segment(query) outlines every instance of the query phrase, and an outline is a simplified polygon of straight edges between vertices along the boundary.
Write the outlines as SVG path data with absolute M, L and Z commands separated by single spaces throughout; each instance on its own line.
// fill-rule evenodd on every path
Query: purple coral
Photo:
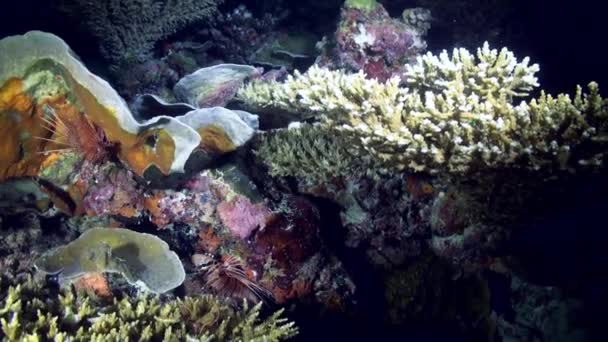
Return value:
M 217 206 L 217 211 L 222 222 L 230 231 L 233 235 L 242 239 L 249 237 L 254 230 L 259 227 L 262 229 L 265 227 L 267 221 L 272 214 L 271 210 L 261 203 L 253 204 L 250 200 L 243 196 L 238 195 L 230 201 L 224 201 Z
M 340 23 L 333 39 L 333 44 L 327 44 L 325 50 L 319 60 L 319 65 L 335 69 L 346 69 L 354 72 L 363 70 L 369 77 L 384 81 L 403 72 L 403 66 L 410 61 L 427 46 L 422 39 L 423 33 L 399 20 L 391 18 L 381 5 L 377 5 L 373 10 L 363 11 L 355 8 L 343 7 L 341 15 Z

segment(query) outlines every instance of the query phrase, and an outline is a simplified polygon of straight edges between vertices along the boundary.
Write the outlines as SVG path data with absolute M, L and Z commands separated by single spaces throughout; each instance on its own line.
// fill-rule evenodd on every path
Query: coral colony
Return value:
M 364 313 L 365 277 L 377 279 L 383 327 L 434 324 L 476 340 L 529 340 L 538 335 L 548 341 L 585 340 L 587 331 L 574 319 L 582 304 L 557 287 L 543 286 L 530 280 L 526 260 L 506 250 L 528 226 L 546 220 L 540 205 L 566 198 L 585 177 L 605 177 L 608 158 L 608 106 L 594 81 L 567 94 L 550 95 L 541 90 L 540 66 L 510 50 L 480 40 L 473 51 L 463 47 L 437 53 L 427 52 L 427 35 L 435 23 L 441 26 L 440 1 L 418 1 L 421 7 L 404 9 L 401 17 L 392 17 L 379 1 L 349 0 L 335 6 L 337 25 L 323 35 L 282 28 L 291 12 L 306 10 L 281 3 L 262 15 L 243 6 L 224 9 L 217 0 L 129 0 L 87 1 L 65 0 L 60 11 L 67 18 L 81 17 L 81 28 L 96 39 L 110 82 L 94 73 L 59 36 L 35 30 L 0 39 L 0 339 L 10 341 L 126 341 L 130 340 L 277 341 L 298 336 L 301 311 L 322 319 L 326 315 L 353 317 Z M 497 307 L 490 273 L 504 280 L 510 315 Z M 353 268 L 351 257 L 367 266 Z

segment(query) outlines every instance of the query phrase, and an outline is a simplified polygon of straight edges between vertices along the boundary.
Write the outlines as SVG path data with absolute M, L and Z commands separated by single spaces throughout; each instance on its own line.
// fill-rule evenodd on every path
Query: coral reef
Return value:
M 222 222 L 230 231 L 236 237 L 244 239 L 250 236 L 253 231 L 258 228 L 262 230 L 264 229 L 272 213 L 267 207 L 260 203 L 254 204 L 246 197 L 238 195 L 230 201 L 221 202 L 217 207 L 218 214 Z
M 419 57 L 415 64 L 408 65 L 404 80 L 406 87 L 401 86 L 402 80 L 396 77 L 384 82 L 366 78 L 363 73 L 352 74 L 313 67 L 304 74 L 296 73 L 283 83 L 273 82 L 268 83 L 254 82 L 243 88 L 239 94 L 241 99 L 255 108 L 270 110 L 274 108 L 285 111 L 307 113 L 317 118 L 330 135 L 336 130 L 350 136 L 348 150 L 356 157 L 369 156 L 383 169 L 394 170 L 423 171 L 433 173 L 444 171 L 462 173 L 480 169 L 519 165 L 533 169 L 552 166 L 557 169 L 603 165 L 605 154 L 576 148 L 588 144 L 602 145 L 606 133 L 603 129 L 608 113 L 595 83 L 590 83 L 588 95 L 579 87 L 574 97 L 562 94 L 555 97 L 542 93 L 539 98 L 515 103 L 514 97 L 526 96 L 538 84 L 534 75 L 538 70 L 538 65 L 528 65 L 528 58 L 520 62 L 506 49 L 498 51 L 486 45 L 478 50 L 476 56 L 463 49 L 455 49 L 451 57 L 445 52 L 438 56 L 430 54 Z M 290 149 L 274 147 L 277 155 Z M 288 156 L 275 158 L 279 162 Z
M 473 48 L 486 41 L 494 43 L 501 41 L 509 41 L 518 38 L 522 39 L 522 32 L 518 32 L 520 28 L 516 17 L 518 13 L 513 1 L 507 0 L 428 0 L 416 0 L 412 3 L 431 12 L 433 29 L 432 40 L 436 46 L 462 46 L 468 48 Z
M 418 7 L 414 8 L 408 8 L 402 11 L 402 20 L 409 26 L 413 28 L 423 36 L 430 30 L 432 18 L 431 11 L 425 8 Z
M 362 0 L 290 2 L 277 0 L 239 4 L 212 0 L 113 0 L 105 2 L 59 0 L 97 38 L 120 92 L 91 72 L 60 38 L 37 30 L 0 40 L 0 225 L 0 313 L 0 340 L 161 340 L 276 341 L 295 336 L 297 328 L 274 309 L 283 306 L 331 340 L 331 328 L 342 340 L 365 329 L 378 340 L 378 331 L 398 335 L 413 328 L 465 333 L 468 340 L 588 339 L 600 327 L 581 311 L 604 307 L 604 258 L 587 258 L 607 242 L 592 222 L 605 205 L 605 174 L 608 157 L 608 104 L 594 82 L 572 94 L 546 95 L 538 81 L 539 66 L 486 42 L 473 53 L 465 48 L 426 54 L 426 39 L 453 24 L 452 40 L 468 29 L 489 23 L 482 32 L 464 38 L 498 37 L 493 27 L 510 13 L 481 18 L 504 7 L 504 0 L 465 3 L 439 0 L 391 1 Z M 531 282 L 563 286 L 564 291 Z M 568 219 L 554 213 L 563 207 Z M 567 251 L 585 251 L 572 257 Z
M 167 37 L 187 25 L 202 20 L 211 20 L 216 13 L 216 7 L 223 1 L 219 0 L 179 0 L 175 1 L 159 0 L 113 0 L 104 2 L 63 0 L 62 5 L 65 11 L 69 13 L 81 23 L 85 25 L 87 29 L 99 42 L 102 55 L 115 65 L 126 64 L 131 64 L 144 61 L 151 56 L 155 43 Z
M 152 59 L 139 64 L 131 66 L 123 72 L 118 72 L 113 76 L 115 86 L 119 94 L 129 101 L 138 94 L 152 93 L 157 94 L 168 100 L 175 100 L 171 90 L 180 77 L 180 75 L 167 61 L 160 59 Z M 197 66 L 187 70 L 187 72 L 193 72 Z
M 345 8 L 350 8 L 357 9 L 363 11 L 369 11 L 375 9 L 378 4 L 378 2 L 374 0 L 346 0 L 344 4 Z
M 125 217 L 137 217 L 142 215 L 141 213 L 144 208 L 142 197 L 142 190 L 140 185 L 136 181 L 133 173 L 112 163 L 107 163 L 99 165 L 90 163 L 85 163 L 75 175 L 76 180 L 71 186 L 80 190 L 81 196 L 75 202 L 76 208 L 75 213 L 79 214 L 83 213 L 92 216 L 117 215 Z
M 276 7 L 271 13 L 265 12 L 263 16 L 257 17 L 250 12 L 242 4 L 228 12 L 216 12 L 209 20 L 201 22 L 189 30 L 185 30 L 178 35 L 164 39 L 158 44 L 159 48 L 156 54 L 134 64 L 120 66 L 112 70 L 112 75 L 119 93 L 129 101 L 138 95 L 148 93 L 157 95 L 169 101 L 175 100 L 175 95 L 172 90 L 179 79 L 195 72 L 200 68 L 211 67 L 221 63 L 256 64 L 264 64 L 258 60 L 259 51 L 275 42 L 275 36 L 282 36 L 271 31 L 281 19 L 275 16 L 281 11 Z
M 222 303 L 212 296 L 190 297 L 162 301 L 155 297 L 143 296 L 132 298 L 116 299 L 109 303 L 93 302 L 88 296 L 78 293 L 71 289 L 59 290 L 48 284 L 30 279 L 12 279 L 2 276 L 0 280 L 0 335 L 10 341 L 32 341 L 58 339 L 80 341 L 101 341 L 160 340 L 175 341 L 195 339 L 205 341 L 243 340 L 252 341 L 277 341 L 286 339 L 297 334 L 297 329 L 294 324 L 281 317 L 282 311 L 278 311 L 266 318 L 260 318 L 261 304 L 251 307 L 245 302 L 243 309 L 237 310 Z
M 231 207 L 225 209 L 221 203 L 217 207 L 219 219 L 211 220 L 211 227 L 199 230 L 199 240 L 196 247 L 195 262 L 203 272 L 200 277 L 194 277 L 187 286 L 193 294 L 198 292 L 197 288 L 206 288 L 231 300 L 242 297 L 258 300 L 273 301 L 280 304 L 307 298 L 313 298 L 324 307 L 333 304 L 325 300 L 330 297 L 346 306 L 350 305 L 349 291 L 336 284 L 349 278 L 337 263 L 334 272 L 322 278 L 321 271 L 330 265 L 319 236 L 319 219 L 317 211 L 312 204 L 300 197 L 287 197 L 271 211 L 263 202 L 252 204 L 250 199 L 236 194 L 231 201 L 244 202 L 247 209 L 225 212 L 233 206 L 226 202 L 221 202 Z M 313 284 L 325 291 L 314 292 Z
M 252 63 L 259 64 L 272 69 L 277 70 L 283 69 L 292 71 L 296 69 L 303 70 L 307 69 L 313 63 L 317 53 L 316 45 L 318 38 L 316 35 L 305 32 L 282 32 L 269 37 L 265 43 L 258 49 L 250 59 Z
M 169 247 L 166 242 L 153 235 L 135 232 L 127 229 L 119 228 L 92 228 L 87 230 L 77 239 L 65 246 L 61 246 L 46 253 L 35 261 L 35 265 L 38 270 L 51 275 L 58 276 L 59 280 L 68 280 L 79 277 L 87 273 L 103 272 L 118 273 L 122 274 L 130 284 L 139 285 L 145 289 L 155 293 L 161 293 L 169 291 L 182 284 L 185 278 L 185 272 L 179 257 Z
M 365 157 L 359 159 L 347 150 L 347 137 L 339 131 L 329 136 L 323 128 L 317 126 L 293 124 L 290 129 L 266 133 L 261 137 L 256 153 L 265 164 L 269 166 L 269 171 L 272 176 L 292 176 L 309 181 L 316 184 L 322 184 L 332 179 L 341 177 L 364 174 L 373 170 L 372 161 Z

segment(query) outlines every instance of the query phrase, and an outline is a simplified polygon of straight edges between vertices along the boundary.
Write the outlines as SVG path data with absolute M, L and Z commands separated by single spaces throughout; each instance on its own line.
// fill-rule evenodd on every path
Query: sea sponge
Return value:
M 91 272 L 110 272 L 122 274 L 130 284 L 139 285 L 148 290 L 155 293 L 163 293 L 181 285 L 185 278 L 185 272 L 179 257 L 170 249 L 166 242 L 151 234 L 141 233 L 121 228 L 93 228 L 84 232 L 80 237 L 68 244 L 49 251 L 35 261 L 35 265 L 38 270 L 49 274 L 58 275 L 60 280 L 74 279 Z

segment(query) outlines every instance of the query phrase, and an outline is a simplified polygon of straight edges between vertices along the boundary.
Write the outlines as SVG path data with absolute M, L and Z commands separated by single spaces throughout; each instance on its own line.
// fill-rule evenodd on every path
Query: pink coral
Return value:
M 222 222 L 230 231 L 234 236 L 243 239 L 249 237 L 254 230 L 259 227 L 263 229 L 273 212 L 261 203 L 253 204 L 248 198 L 238 195 L 230 201 L 224 201 L 217 206 L 217 211 Z

